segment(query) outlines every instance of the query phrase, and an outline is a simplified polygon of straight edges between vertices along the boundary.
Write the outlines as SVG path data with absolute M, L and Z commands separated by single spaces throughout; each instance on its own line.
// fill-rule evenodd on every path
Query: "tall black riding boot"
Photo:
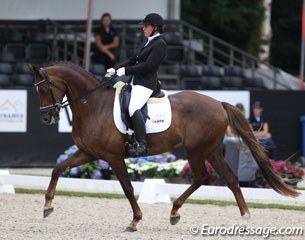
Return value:
M 131 118 L 136 139 L 139 145 L 138 146 L 134 153 L 133 153 L 135 157 L 145 156 L 147 154 L 147 150 L 146 131 L 145 122 L 142 115 L 141 110 L 137 110 L 133 115 Z

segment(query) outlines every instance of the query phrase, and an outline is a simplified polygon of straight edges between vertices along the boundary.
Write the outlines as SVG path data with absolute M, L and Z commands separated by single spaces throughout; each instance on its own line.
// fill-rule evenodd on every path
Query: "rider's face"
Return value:
M 153 32 L 154 28 L 152 25 L 146 24 L 143 26 L 143 30 L 145 37 L 148 37 L 146 38 L 150 37 L 152 32 Z

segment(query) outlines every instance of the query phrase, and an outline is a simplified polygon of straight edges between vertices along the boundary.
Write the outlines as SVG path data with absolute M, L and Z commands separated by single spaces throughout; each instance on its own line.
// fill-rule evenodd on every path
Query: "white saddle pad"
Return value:
M 161 98 L 150 98 L 148 101 L 148 115 L 150 119 L 147 119 L 146 124 L 146 133 L 156 133 L 164 131 L 170 127 L 172 117 L 171 110 L 171 106 L 169 101 L 167 91 L 161 90 L 165 92 L 165 97 Z M 114 102 L 114 107 L 113 111 L 114 121 L 117 128 L 121 133 L 126 134 L 126 133 L 131 134 L 134 132 L 130 129 L 126 129 L 126 126 L 121 119 L 121 112 L 119 100 L 119 94 L 124 84 L 123 82 L 119 82 L 114 85 L 114 88 L 116 88 L 116 92 Z

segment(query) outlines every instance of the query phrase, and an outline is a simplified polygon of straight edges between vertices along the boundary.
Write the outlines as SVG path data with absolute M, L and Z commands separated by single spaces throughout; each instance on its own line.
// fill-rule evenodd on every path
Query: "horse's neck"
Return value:
M 83 73 L 78 72 L 78 71 L 74 69 L 65 73 L 67 86 L 68 88 L 67 97 L 70 104 L 73 115 L 85 115 L 101 112 L 106 106 L 111 105 L 111 99 L 113 99 L 111 91 L 100 85 L 100 83 L 89 74 Z
M 74 74 L 68 75 L 71 76 L 67 79 L 68 91 L 68 96 L 71 100 L 74 99 L 78 98 L 78 97 L 87 95 L 89 92 L 98 87 L 99 87 L 100 84 L 94 79 L 90 76 L 88 76 L 82 75 L 76 72 Z

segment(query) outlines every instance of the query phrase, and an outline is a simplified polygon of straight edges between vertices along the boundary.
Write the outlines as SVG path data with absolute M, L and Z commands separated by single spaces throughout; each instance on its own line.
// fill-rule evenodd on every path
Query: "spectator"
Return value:
M 235 137 L 235 135 L 232 131 L 230 126 L 228 125 L 226 132 L 226 135 L 230 137 Z M 237 103 L 235 106 L 242 112 L 245 117 L 245 109 L 242 103 Z
M 262 102 L 258 101 L 255 101 L 252 106 L 253 113 L 250 117 L 249 122 L 250 123 L 255 136 L 266 148 L 268 152 L 269 158 L 275 160 L 275 146 L 270 132 L 269 131 L 269 124 L 268 120 L 265 115 L 263 115 L 264 108 Z
M 111 27 L 112 21 L 112 19 L 110 14 L 108 13 L 104 13 L 101 17 L 100 22 L 100 24 L 99 28 L 95 30 L 95 39 L 96 45 L 99 51 L 97 52 L 95 57 L 95 61 L 101 63 L 105 66 L 106 69 L 113 67 L 114 67 L 116 58 L 115 51 L 115 50 L 119 45 L 119 38 L 115 29 Z
M 243 114 L 245 117 L 245 109 L 243 104 L 241 103 L 237 103 L 236 105 L 237 109 L 238 107 L 239 109 Z

